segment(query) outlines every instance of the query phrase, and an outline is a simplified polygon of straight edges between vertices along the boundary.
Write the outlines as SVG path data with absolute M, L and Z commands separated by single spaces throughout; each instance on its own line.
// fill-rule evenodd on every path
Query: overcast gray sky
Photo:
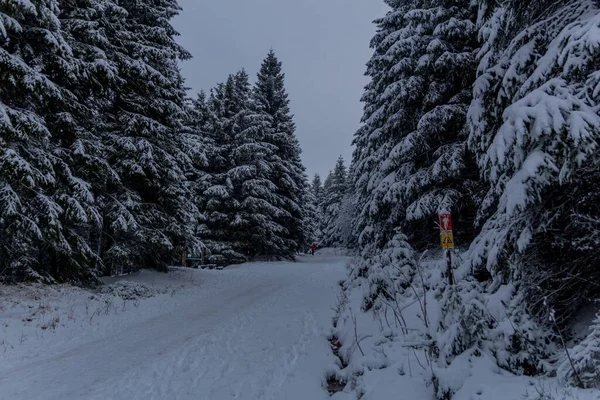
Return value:
M 289 94 L 297 128 L 297 135 L 303 150 L 303 160 L 310 178 L 316 172 L 324 175 L 332 168 L 339 154 L 350 162 L 352 136 L 358 127 L 362 113 L 361 95 L 368 80 L 364 76 L 365 64 L 372 54 L 368 44 L 375 31 L 372 21 L 385 14 L 387 9 L 382 0 L 179 0 L 184 12 L 175 20 L 175 27 L 181 34 L 178 40 L 195 57 L 182 65 L 187 84 L 195 93 L 201 89 L 207 90 L 241 68 L 245 68 L 253 79 L 269 49 L 273 48 L 283 64 Z

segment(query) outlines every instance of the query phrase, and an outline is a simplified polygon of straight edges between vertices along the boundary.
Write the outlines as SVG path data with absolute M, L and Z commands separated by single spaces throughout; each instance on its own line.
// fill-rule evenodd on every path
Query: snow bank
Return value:
M 437 259 L 413 260 L 400 241 L 392 248 L 386 250 L 368 260 L 357 258 L 350 265 L 348 278 L 342 285 L 332 332 L 333 340 L 339 342 L 340 363 L 332 375 L 346 383 L 344 390 L 332 397 L 336 399 L 354 399 L 385 400 L 397 397 L 400 392 L 407 399 L 499 400 L 512 399 L 541 400 L 579 399 L 583 400 L 600 399 L 600 391 L 566 388 L 558 378 L 534 378 L 512 374 L 498 366 L 500 361 L 527 360 L 528 354 L 525 346 L 522 353 L 508 353 L 504 341 L 519 340 L 512 322 L 514 291 L 507 287 L 501 287 L 493 294 L 486 294 L 476 281 L 469 281 L 460 270 L 456 271 L 457 283 L 451 287 L 446 284 L 444 275 L 445 261 Z
M 16 285 L 0 285 L 0 351 L 3 355 L 4 366 L 31 358 L 58 353 L 85 340 L 101 335 L 106 329 L 117 329 L 124 326 L 134 318 L 141 318 L 173 306 L 178 300 L 175 294 L 189 291 L 200 284 L 200 280 L 184 268 L 172 268 L 168 274 L 143 270 L 130 275 L 111 278 L 103 278 L 105 285 L 97 289 L 87 289 L 66 285 L 20 284 Z
M 318 249 L 315 253 L 316 255 L 323 256 L 346 256 L 350 255 L 350 250 L 343 248 L 321 248 L 323 249 Z
M 150 298 L 160 292 L 142 283 L 124 281 L 120 281 L 111 285 L 105 286 L 100 289 L 100 293 L 117 296 L 124 300 L 133 300 L 143 298 Z

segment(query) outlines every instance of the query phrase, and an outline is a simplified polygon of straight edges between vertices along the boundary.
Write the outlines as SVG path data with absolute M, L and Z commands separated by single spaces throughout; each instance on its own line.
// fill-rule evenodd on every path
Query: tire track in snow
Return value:
M 262 394 L 261 399 L 270 400 L 278 399 L 278 395 L 284 386 L 287 380 L 292 374 L 299 359 L 306 354 L 308 347 L 315 338 L 322 335 L 317 326 L 313 313 L 307 312 L 303 319 L 303 330 L 297 341 L 292 347 L 290 353 L 285 353 L 280 366 L 274 373 L 265 386 L 264 392 Z

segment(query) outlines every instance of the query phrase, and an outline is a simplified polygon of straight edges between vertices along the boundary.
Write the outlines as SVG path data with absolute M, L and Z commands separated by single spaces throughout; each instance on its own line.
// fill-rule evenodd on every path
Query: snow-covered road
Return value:
M 334 362 L 326 340 L 331 324 L 332 309 L 338 290 L 338 281 L 344 277 L 346 258 L 338 256 L 303 256 L 296 262 L 247 264 L 237 268 L 221 271 L 194 271 L 200 284 L 192 290 L 166 297 L 180 296 L 179 301 L 168 302 L 155 310 L 131 310 L 126 314 L 127 320 L 104 331 L 90 334 L 90 340 L 77 338 L 72 346 L 62 345 L 60 350 L 9 362 L 7 367 L 0 360 L 0 398 L 5 399 L 239 399 L 328 399 L 327 393 L 322 386 L 326 372 Z

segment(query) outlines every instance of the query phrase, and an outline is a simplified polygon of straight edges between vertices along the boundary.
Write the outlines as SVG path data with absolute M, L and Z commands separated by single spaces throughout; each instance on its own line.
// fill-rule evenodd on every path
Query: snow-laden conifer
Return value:
M 118 3 L 126 12 L 125 22 L 111 31 L 110 42 L 112 46 L 108 53 L 117 66 L 119 87 L 103 113 L 110 143 L 107 149 L 107 160 L 118 173 L 123 189 L 110 202 L 105 224 L 107 228 L 105 253 L 109 263 L 161 268 L 179 259 L 183 248 L 199 248 L 199 241 L 188 228 L 186 221 L 191 221 L 196 213 L 185 185 L 185 173 L 180 161 L 186 158 L 181 145 L 181 134 L 184 109 L 185 90 L 178 63 L 190 55 L 174 41 L 177 34 L 170 21 L 181 10 L 175 0 L 162 0 L 150 3 L 126 0 Z
M 345 205 L 344 201 L 348 192 L 348 185 L 347 170 L 342 157 L 340 156 L 337 161 L 334 170 L 327 178 L 327 184 L 324 190 L 323 199 L 321 204 L 322 214 L 322 236 L 321 238 L 322 246 L 329 247 L 341 247 L 345 245 L 342 235 L 342 230 L 343 226 L 340 223 L 343 219 L 342 213 L 349 210 L 341 208 Z
M 269 116 L 271 124 L 265 137 L 265 141 L 275 148 L 269 160 L 271 166 L 268 178 L 277 188 L 279 207 L 283 209 L 277 219 L 278 224 L 287 228 L 288 232 L 282 235 L 285 244 L 278 256 L 293 257 L 294 253 L 308 244 L 310 240 L 305 231 L 304 215 L 305 195 L 307 180 L 305 169 L 300 158 L 301 150 L 296 134 L 296 127 L 289 106 L 289 100 L 285 85 L 285 76 L 281 63 L 272 49 L 261 65 L 253 92 L 254 103 L 262 112 Z
M 598 160 L 597 144 L 600 132 L 600 118 L 598 112 L 598 30 L 600 13 L 595 3 L 587 0 L 574 0 L 548 5 L 542 2 L 533 2 L 525 8 L 515 2 L 501 2 L 498 6 L 488 5 L 481 17 L 481 31 L 483 43 L 473 101 L 469 111 L 470 147 L 478 156 L 478 163 L 489 186 L 478 216 L 483 230 L 471 246 L 471 259 L 475 265 L 483 266 L 510 279 L 520 279 L 528 293 L 531 309 L 538 314 L 547 315 L 550 309 L 556 310 L 559 325 L 588 298 L 591 288 L 578 286 L 576 279 L 595 279 L 598 275 L 594 268 L 588 268 L 596 229 L 597 211 L 589 205 L 597 202 Z
M 371 43 L 375 53 L 368 64 L 367 74 L 371 79 L 362 98 L 364 105 L 363 125 L 355 135 L 353 165 L 359 215 L 356 221 L 356 229 L 363 243 L 375 242 L 382 247 L 391 237 L 395 228 L 403 226 L 415 246 L 426 247 L 436 239 L 431 230 L 432 220 L 441 209 L 453 211 L 458 226 L 466 226 L 465 233 L 470 234 L 470 223 L 475 209 L 473 198 L 477 190 L 476 183 L 477 171 L 467 148 L 466 114 L 471 97 L 471 84 L 474 77 L 476 42 L 475 8 L 469 2 L 387 1 L 392 9 L 386 16 L 376 21 L 378 30 Z
M 0 4 L 0 139 L 0 236 L 1 270 L 19 276 L 36 275 L 33 270 L 62 280 L 88 278 L 88 268 L 96 259 L 86 239 L 91 228 L 99 224 L 99 217 L 96 211 L 90 184 L 79 177 L 70 158 L 81 128 L 75 116 L 80 105 L 74 94 L 61 85 L 65 79 L 74 77 L 76 66 L 72 50 L 61 30 L 58 2 L 49 0 L 29 2 L 24 0 Z
M 589 329 L 588 335 L 577 345 L 572 349 L 568 349 L 570 359 L 566 356 L 559 368 L 559 374 L 568 383 L 586 388 L 600 388 L 600 313 L 594 319 Z

